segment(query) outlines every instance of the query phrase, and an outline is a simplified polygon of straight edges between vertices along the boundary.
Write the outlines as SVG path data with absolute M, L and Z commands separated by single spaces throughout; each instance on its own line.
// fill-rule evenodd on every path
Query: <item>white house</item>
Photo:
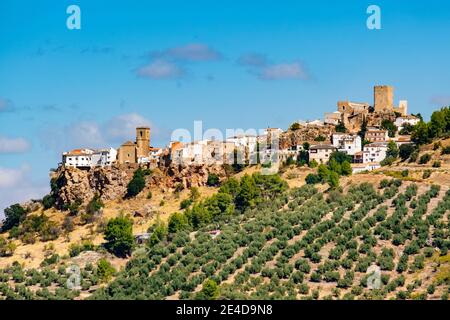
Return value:
M 318 162 L 319 164 L 328 162 L 329 159 L 332 152 L 336 151 L 338 149 L 334 146 L 329 144 L 319 144 L 321 145 L 316 145 L 310 146 L 309 151 L 309 159 L 310 161 L 314 160 Z
M 91 167 L 92 162 L 91 158 L 94 152 L 93 150 L 89 149 L 75 149 L 68 152 L 64 152 L 62 156 L 62 162 L 64 166 L 69 167 Z
M 371 171 L 379 168 L 382 166 L 378 163 L 367 163 L 363 164 L 361 163 L 351 164 L 353 174 L 367 171 Z
M 385 159 L 386 157 L 386 153 L 388 148 L 386 142 L 373 142 L 375 143 L 371 143 L 364 146 L 363 155 L 363 163 L 367 164 L 368 163 L 374 163 L 372 162 L 378 163 Z
M 402 130 L 404 125 L 407 124 L 409 124 L 413 126 L 420 122 L 420 119 L 417 117 L 410 115 L 407 115 L 396 118 L 396 119 L 394 123 L 397 127 L 399 132 L 400 131 Z
M 115 162 L 117 158 L 117 150 L 113 148 L 109 148 L 107 149 L 100 149 L 96 150 L 88 149 L 75 149 L 68 152 L 64 152 L 62 158 L 62 162 L 64 166 L 69 167 L 81 167 L 85 168 L 99 166 L 108 166 Z
M 349 155 L 354 156 L 356 152 L 360 152 L 362 150 L 361 143 L 361 138 L 359 135 L 355 135 L 342 133 L 336 133 L 332 135 L 332 140 L 333 146 L 337 148 L 339 152 L 340 151 L 345 152 Z
M 115 162 L 117 158 L 117 150 L 111 147 L 109 147 L 111 148 L 94 150 L 94 151 L 91 156 L 91 166 L 108 166 Z
M 227 138 L 226 141 L 234 144 L 236 148 L 240 149 L 244 148 L 248 151 L 246 152 L 252 153 L 256 151 L 257 149 L 257 137 L 254 135 L 237 135 L 239 136 L 235 136 Z
M 149 150 L 149 156 L 150 160 L 159 161 L 159 159 L 163 152 L 163 150 L 164 149 L 160 148 L 151 147 Z

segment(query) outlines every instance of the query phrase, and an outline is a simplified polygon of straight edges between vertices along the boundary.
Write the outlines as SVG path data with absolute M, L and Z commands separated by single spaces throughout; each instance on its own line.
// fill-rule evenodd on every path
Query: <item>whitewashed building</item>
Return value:
M 381 168 L 381 165 L 378 163 L 357 163 L 351 165 L 352 169 L 352 174 L 375 170 Z
M 309 151 L 309 161 L 315 160 L 318 163 L 325 163 L 329 160 L 331 153 L 336 151 L 337 149 L 334 145 L 326 144 L 319 144 L 321 145 L 316 145 L 310 146 Z
M 363 155 L 363 163 L 365 164 L 370 163 L 374 163 L 372 162 L 378 163 L 385 159 L 386 158 L 386 154 L 388 147 L 386 142 L 373 142 L 375 143 L 371 143 L 364 146 Z
M 116 161 L 117 157 L 117 150 L 113 148 L 102 149 L 94 150 L 84 148 L 86 149 L 75 149 L 68 152 L 64 152 L 62 158 L 62 162 L 64 166 L 69 167 L 86 168 L 100 166 L 107 166 L 111 165 Z
M 394 123 L 397 127 L 399 132 L 400 131 L 402 130 L 404 125 L 407 124 L 409 124 L 413 126 L 419 123 L 420 121 L 421 120 L 417 117 L 410 115 L 407 115 L 396 118 L 396 119 Z
M 64 152 L 62 156 L 62 162 L 65 167 L 91 167 L 92 163 L 92 156 L 94 152 L 93 150 L 89 149 L 75 149 L 68 152 Z
M 109 147 L 111 148 L 94 150 L 93 154 L 91 156 L 91 166 L 109 166 L 114 162 L 116 161 L 117 157 L 117 150 L 111 147 Z
M 332 142 L 333 146 L 337 148 L 338 150 L 339 151 L 347 153 L 349 155 L 353 156 L 358 152 L 362 151 L 362 145 L 361 138 L 359 135 L 355 135 L 342 133 L 336 133 L 332 135 Z

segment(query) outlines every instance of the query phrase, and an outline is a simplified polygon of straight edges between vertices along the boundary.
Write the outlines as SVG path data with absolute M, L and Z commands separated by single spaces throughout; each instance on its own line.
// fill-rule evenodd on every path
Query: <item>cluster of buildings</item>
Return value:
M 85 168 L 110 166 L 115 163 L 120 164 L 130 163 L 143 164 L 157 164 L 162 154 L 162 148 L 155 148 L 150 146 L 150 128 L 146 127 L 138 127 L 136 130 L 136 141 L 134 142 L 128 141 L 124 143 L 117 149 L 111 147 L 104 149 L 90 149 L 86 148 L 80 149 L 76 149 L 62 153 L 62 164 L 67 167 Z
M 298 121 L 298 128 L 314 134 L 322 127 L 343 125 L 346 129 L 346 133 L 334 132 L 324 138 L 322 142 L 312 141 L 298 141 L 283 145 L 274 143 L 286 132 L 279 128 L 267 128 L 259 135 L 244 134 L 231 137 L 221 140 L 207 139 L 184 143 L 180 141 L 173 141 L 165 148 L 155 148 L 150 145 L 150 127 L 136 127 L 136 141 L 126 141 L 117 150 L 113 148 L 101 149 L 77 149 L 63 153 L 62 164 L 67 167 L 89 168 L 99 166 L 108 166 L 114 163 L 121 164 L 147 164 L 151 166 L 157 166 L 160 162 L 162 157 L 166 156 L 172 163 L 188 165 L 199 164 L 230 164 L 234 163 L 251 164 L 268 161 L 275 162 L 285 161 L 289 158 L 295 159 L 303 149 L 303 142 L 309 142 L 308 152 L 310 161 L 314 160 L 319 163 L 326 163 L 334 151 L 346 152 L 353 160 L 352 166 L 354 172 L 372 170 L 380 167 L 380 163 L 386 156 L 389 141 L 393 141 L 399 145 L 406 143 L 411 143 L 410 136 L 398 134 L 406 124 L 415 125 L 421 120 L 416 117 L 407 114 L 407 101 L 401 100 L 398 106 L 394 106 L 393 88 L 389 86 L 374 86 L 374 104 L 348 101 L 337 101 L 337 111 L 325 114 L 324 120 L 306 121 Z M 398 129 L 394 138 L 389 136 L 388 131 L 381 128 L 380 122 L 386 119 L 392 121 Z M 364 125 L 365 133 L 363 138 L 358 134 Z
M 374 86 L 374 101 L 373 106 L 364 102 L 338 101 L 337 106 L 337 111 L 330 113 L 325 113 L 324 124 L 338 125 L 342 124 L 350 134 L 337 133 L 332 135 L 332 144 L 328 145 L 317 145 L 311 147 L 310 159 L 314 159 L 319 162 L 326 162 L 332 151 L 342 151 L 353 157 L 353 172 L 357 172 L 376 169 L 380 167 L 380 162 L 385 159 L 388 146 L 388 142 L 393 141 L 398 145 L 411 143 L 411 137 L 408 135 L 399 135 L 406 124 L 413 126 L 417 124 L 420 120 L 419 118 L 408 114 L 407 108 L 408 104 L 406 100 L 400 100 L 398 106 L 394 106 L 394 90 L 392 86 Z M 392 121 L 397 128 L 394 137 L 389 137 L 389 132 L 381 127 L 382 120 L 387 120 Z M 364 144 L 362 144 L 361 138 L 358 134 L 364 125 L 366 125 L 364 137 Z

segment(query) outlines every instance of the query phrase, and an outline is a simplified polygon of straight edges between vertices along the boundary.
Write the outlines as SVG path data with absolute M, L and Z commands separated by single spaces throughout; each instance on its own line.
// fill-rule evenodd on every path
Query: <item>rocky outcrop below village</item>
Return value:
M 132 178 L 135 171 L 139 166 L 138 164 L 129 164 L 125 165 L 116 165 L 104 167 L 94 167 L 89 169 L 67 168 L 63 166 L 59 167 L 53 174 L 52 179 L 52 188 L 57 207 L 63 208 L 72 203 L 77 202 L 84 204 L 88 203 L 97 193 L 103 201 L 124 198 L 127 192 L 127 186 Z M 174 189 L 181 184 L 185 188 L 197 187 L 206 185 L 209 174 L 214 173 L 222 179 L 225 177 L 226 173 L 222 165 L 191 165 L 187 166 L 170 164 L 171 165 L 157 167 L 149 170 L 151 173 L 145 176 L 147 187 L 168 191 Z M 148 169 L 144 165 L 143 169 Z
M 335 126 L 331 125 L 315 126 L 317 125 L 308 125 L 300 128 L 296 130 L 289 130 L 281 134 L 279 141 L 281 149 L 286 149 L 290 147 L 303 144 L 304 142 L 317 143 L 315 140 L 317 137 L 322 136 L 329 142 L 329 138 L 335 131 Z

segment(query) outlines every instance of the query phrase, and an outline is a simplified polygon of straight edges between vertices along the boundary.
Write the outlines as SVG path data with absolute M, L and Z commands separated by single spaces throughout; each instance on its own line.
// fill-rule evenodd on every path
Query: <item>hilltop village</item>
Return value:
M 274 163 L 292 160 L 296 161 L 302 152 L 308 154 L 308 161 L 314 161 L 318 163 L 326 163 L 333 152 L 338 151 L 344 152 L 352 158 L 351 166 L 353 173 L 378 169 L 385 158 L 389 142 L 398 145 L 411 143 L 410 129 L 420 121 L 419 117 L 408 114 L 407 100 L 400 100 L 398 106 L 394 106 L 394 87 L 383 85 L 374 87 L 374 100 L 372 105 L 366 102 L 338 101 L 336 111 L 324 114 L 324 120 L 304 121 L 296 121 L 285 131 L 280 128 L 266 128 L 261 135 L 244 134 L 227 138 L 222 141 L 208 139 L 190 142 L 172 141 L 164 148 L 155 148 L 150 145 L 150 127 L 137 127 L 135 142 L 127 141 L 117 149 L 110 147 L 96 150 L 87 148 L 71 150 L 62 154 L 62 167 L 86 169 L 97 167 L 129 165 L 144 166 L 151 168 L 173 164 L 185 166 L 198 165 L 213 165 L 232 164 L 239 161 L 246 163 L 267 162 Z

